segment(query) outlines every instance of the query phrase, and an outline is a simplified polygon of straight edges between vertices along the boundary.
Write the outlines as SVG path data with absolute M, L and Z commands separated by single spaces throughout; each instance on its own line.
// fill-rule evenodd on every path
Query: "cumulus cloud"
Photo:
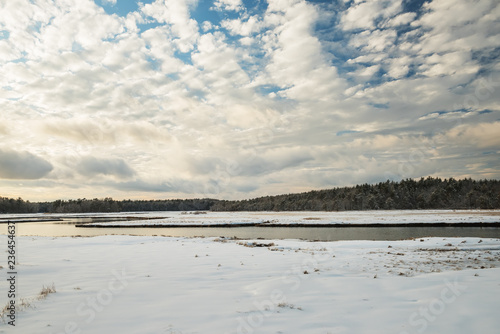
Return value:
M 404 13 L 396 16 L 386 21 L 385 23 L 381 26 L 385 28 L 390 27 L 396 27 L 409 24 L 414 21 L 414 20 L 417 15 L 418 14 L 411 12 L 413 13 Z
M 279 17 L 282 24 L 277 26 L 266 34 L 264 40 L 268 49 L 269 63 L 265 68 L 273 83 L 285 89 L 279 95 L 300 101 L 321 101 L 326 98 L 335 100 L 343 89 L 345 84 L 344 80 L 339 77 L 335 67 L 329 66 L 323 53 L 321 44 L 317 37 L 312 34 L 312 28 L 318 17 L 318 9 L 302 1 L 289 1 L 289 7 L 286 2 L 270 1 L 267 16 Z
M 401 0 L 394 1 L 380 0 L 373 0 L 371 1 L 357 1 L 342 15 L 341 22 L 343 29 L 347 30 L 362 29 L 371 29 L 375 28 L 377 19 L 382 18 L 390 18 L 401 11 Z M 400 21 L 405 20 L 402 17 Z
M 11 150 L 0 149 L 0 178 L 9 179 L 39 179 L 48 175 L 53 169 L 52 164 L 46 160 L 31 153 L 27 152 L 19 152 Z
M 195 1 L 177 0 L 171 0 L 167 1 L 163 0 L 157 0 L 151 4 L 147 4 L 142 7 L 142 12 L 147 16 L 153 17 L 156 20 L 161 23 L 166 23 L 170 25 L 173 35 L 178 38 L 174 42 L 181 52 L 187 52 L 193 49 L 194 45 L 199 34 L 198 31 L 198 22 L 190 18 L 190 9 L 189 7 L 195 3 Z
M 362 50 L 366 54 L 378 53 L 384 51 L 393 46 L 396 40 L 397 34 L 396 30 L 377 30 L 371 31 L 367 30 L 358 34 L 351 38 L 351 45 Z
M 214 9 L 221 11 L 223 10 L 240 12 L 239 11 L 243 10 L 243 4 L 241 0 L 216 0 L 214 3 Z
M 240 19 L 228 20 L 222 21 L 221 26 L 229 31 L 233 35 L 249 36 L 260 31 L 262 28 L 264 23 L 256 16 L 252 16 L 244 21 Z
M 207 4 L 194 0 L 157 0 L 139 4 L 138 9 L 125 14 L 120 0 L 40 1 L 3 2 L 0 23 L 0 137 L 13 162 L 33 159 L 36 173 L 22 172 L 40 180 L 23 183 L 31 189 L 49 187 L 68 194 L 108 194 L 121 197 L 133 192 L 146 196 L 179 196 L 203 192 L 206 187 L 217 189 L 219 197 L 244 197 L 384 180 L 389 177 L 454 176 L 500 177 L 496 164 L 498 160 L 497 126 L 500 110 L 499 22 L 500 4 L 490 0 L 439 0 L 409 3 L 401 0 L 345 1 L 333 4 L 298 0 L 275 0 L 251 5 L 240 0 L 216 0 L 209 14 L 200 18 L 200 11 Z M 425 164 L 414 161 L 414 152 L 425 152 Z M 50 158 L 50 163 L 32 154 L 44 151 Z M 109 15 L 109 4 L 119 11 Z M 81 184 L 92 178 L 92 187 Z

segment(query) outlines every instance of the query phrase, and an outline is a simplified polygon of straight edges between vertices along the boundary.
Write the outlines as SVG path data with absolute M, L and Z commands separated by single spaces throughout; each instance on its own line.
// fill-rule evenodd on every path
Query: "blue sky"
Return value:
M 381 0 L 323 1 L 285 0 L 154 0 L 142 1 L 98 0 L 0 1 L 0 195 L 36 200 L 111 196 L 115 198 L 244 198 L 426 176 L 446 177 L 499 178 L 500 128 L 500 6 L 497 1 L 436 0 L 430 1 Z

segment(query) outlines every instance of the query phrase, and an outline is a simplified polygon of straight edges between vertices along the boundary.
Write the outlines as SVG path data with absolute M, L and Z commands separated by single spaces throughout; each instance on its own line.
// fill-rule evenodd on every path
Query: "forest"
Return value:
M 268 196 L 245 200 L 191 199 L 145 200 L 113 200 L 112 198 L 96 199 L 58 200 L 51 202 L 29 202 L 20 198 L 14 199 L 0 196 L 0 213 L 74 213 L 97 212 L 171 211 L 193 211 L 197 210 L 226 211 L 337 211 L 360 210 L 398 210 L 421 209 L 500 209 L 500 184 L 499 180 L 446 179 L 428 177 L 417 180 L 408 179 L 397 182 L 388 181 L 370 185 L 364 184 L 351 187 L 344 187 L 322 190 L 317 190 L 301 193 Z
M 364 184 L 355 186 L 313 191 L 303 193 L 261 197 L 249 200 L 235 201 L 217 201 L 210 209 L 214 211 L 337 211 L 360 210 L 391 210 L 396 209 L 400 210 L 419 209 L 496 209 L 500 208 L 500 180 L 483 180 L 477 181 L 470 179 L 456 180 L 452 178 L 444 179 L 428 177 L 417 180 L 407 179 L 399 182 L 387 181 L 372 185 Z

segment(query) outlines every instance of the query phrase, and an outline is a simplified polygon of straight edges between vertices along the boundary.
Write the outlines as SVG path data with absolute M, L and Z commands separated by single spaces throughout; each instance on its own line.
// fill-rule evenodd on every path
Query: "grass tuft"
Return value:
M 43 286 L 38 298 L 39 300 L 42 299 L 46 298 L 48 294 L 57 292 L 56 291 L 55 286 L 53 283 L 51 286 L 46 286 L 48 287 Z
M 57 292 L 53 283 L 51 286 L 42 286 L 42 289 L 37 296 L 29 298 L 19 298 L 19 300 L 16 304 L 16 311 L 22 311 L 28 308 L 35 308 L 34 302 L 45 299 L 49 294 Z M 9 310 L 10 300 L 3 308 L 0 312 L 0 317 L 3 323 L 5 323 L 5 315 L 9 313 Z

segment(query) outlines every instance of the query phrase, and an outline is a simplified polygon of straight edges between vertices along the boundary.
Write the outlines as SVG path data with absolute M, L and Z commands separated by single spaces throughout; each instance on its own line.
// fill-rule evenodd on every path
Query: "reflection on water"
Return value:
M 500 228 L 496 227 L 376 227 L 338 228 L 275 227 L 247 227 L 229 228 L 225 227 L 219 228 L 76 228 L 73 223 L 63 222 L 18 223 L 16 230 L 18 236 L 86 236 L 115 235 L 132 235 L 153 236 L 157 235 L 181 237 L 192 237 L 196 236 L 211 237 L 235 237 L 245 239 L 254 239 L 258 238 L 271 239 L 298 239 L 328 241 L 349 240 L 397 240 L 424 237 L 467 237 L 500 238 Z M 7 224 L 0 224 L 0 234 L 7 234 Z

